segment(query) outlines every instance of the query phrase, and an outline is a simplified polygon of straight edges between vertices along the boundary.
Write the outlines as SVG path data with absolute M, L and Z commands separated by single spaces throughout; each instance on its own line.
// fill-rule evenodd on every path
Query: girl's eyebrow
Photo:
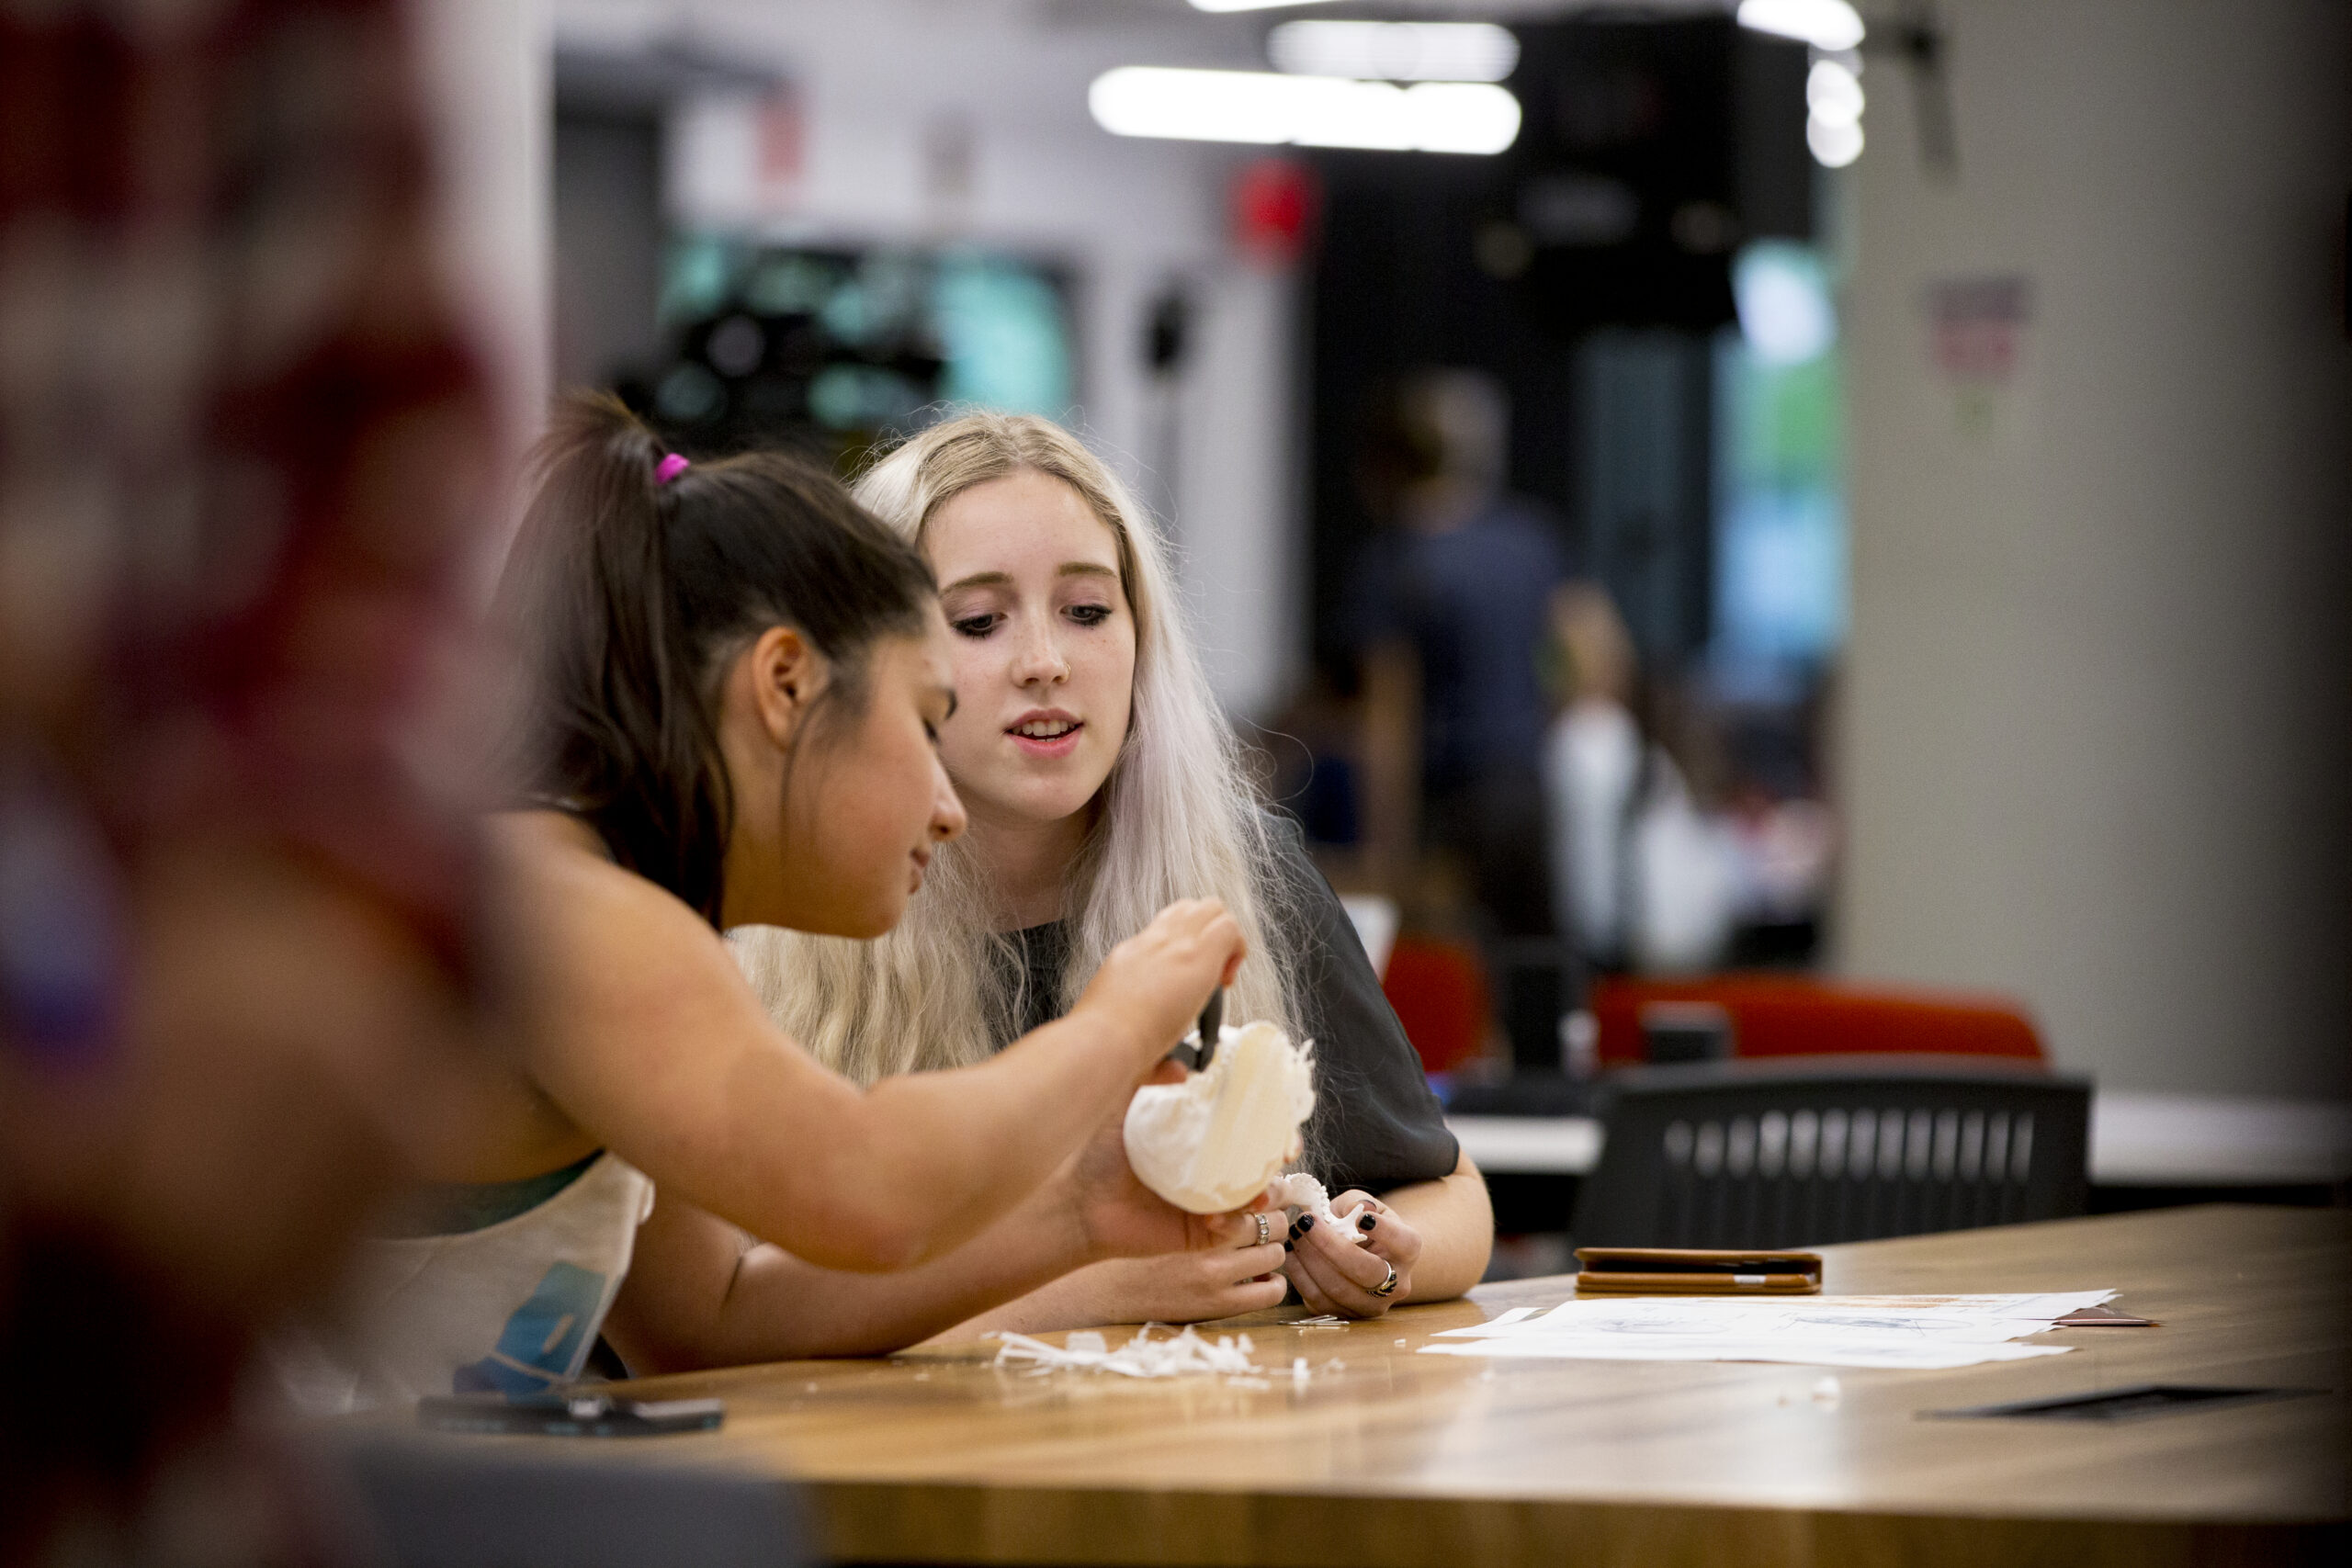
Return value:
M 985 571 L 968 575 L 945 585 L 940 590 L 943 594 L 968 588 L 1012 585 L 1013 581 L 1012 574 L 1002 571 Z M 1063 563 L 1057 568 L 1057 575 L 1063 577 L 1077 575 L 1099 576 L 1117 581 L 1118 573 L 1114 569 L 1094 562 L 1075 560 Z

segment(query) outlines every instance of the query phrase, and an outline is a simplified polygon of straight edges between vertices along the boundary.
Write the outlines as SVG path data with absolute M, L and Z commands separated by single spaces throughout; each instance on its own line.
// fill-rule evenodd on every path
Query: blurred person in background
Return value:
M 1366 825 L 1373 862 L 1400 891 L 1418 847 L 1425 845 L 1458 855 L 1467 872 L 1473 898 L 1498 935 L 1549 935 L 1554 922 L 1544 855 L 1530 852 L 1545 832 L 1537 768 L 1549 706 L 1541 679 L 1555 596 L 1572 574 L 1557 529 L 1532 505 L 1503 492 L 1509 410 L 1493 378 L 1474 371 L 1435 370 L 1410 377 L 1376 407 L 1365 444 L 1363 472 L 1374 513 L 1386 524 L 1358 561 L 1345 603 L 1350 637 L 1363 668 Z
M 1700 809 L 1681 771 L 1665 748 L 1651 739 L 1638 716 L 1640 671 L 1633 637 L 1606 590 L 1591 583 L 1565 589 L 1554 604 L 1554 629 L 1566 663 L 1569 698 L 1544 739 L 1544 780 L 1558 919 L 1589 961 L 1601 970 L 1686 973 L 1710 968 L 1724 956 L 1732 931 L 1738 857 L 1726 826 Z
M 201 6 L 50 5 L 0 8 L 0 1561 L 285 1562 L 336 1555 L 285 1450 L 230 1415 L 259 1332 L 328 1289 L 356 1226 L 466 1120 L 481 960 L 469 803 L 447 788 L 473 739 L 452 696 L 468 667 L 460 589 L 478 539 L 496 445 L 475 360 L 455 329 L 432 258 L 425 150 L 402 8 L 388 0 L 260 0 Z
M 1362 668 L 1363 863 L 1378 889 L 1400 899 L 1408 929 L 1470 938 L 1480 949 L 1498 1002 L 1497 1021 L 1520 1070 L 1555 1071 L 1561 1058 L 1560 1020 L 1578 1004 L 1582 988 L 1573 951 L 1556 927 L 1540 760 L 1552 704 L 1545 686 L 1555 602 L 1572 579 L 1572 563 L 1554 518 L 1504 490 L 1510 416 L 1503 390 L 1491 375 L 1465 370 L 1421 370 L 1373 405 L 1360 470 L 1370 511 L 1382 525 L 1355 564 L 1343 611 L 1346 636 Z

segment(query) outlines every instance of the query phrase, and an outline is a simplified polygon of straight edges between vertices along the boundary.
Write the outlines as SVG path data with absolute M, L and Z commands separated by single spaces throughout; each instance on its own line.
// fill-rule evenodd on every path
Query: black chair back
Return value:
M 1634 1069 L 1611 1078 L 1606 1103 L 1607 1137 L 1599 1168 L 1585 1181 L 1572 1230 L 1577 1246 L 1770 1247 L 1812 1246 L 2078 1215 L 2086 1209 L 2089 1083 L 1962 1057 L 1783 1058 Z

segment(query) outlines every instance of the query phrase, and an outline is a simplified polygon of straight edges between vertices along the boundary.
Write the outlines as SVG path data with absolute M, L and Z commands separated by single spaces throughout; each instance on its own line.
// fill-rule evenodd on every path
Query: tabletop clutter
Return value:
M 2017 1342 L 2060 1326 L 2145 1324 L 2105 1309 L 2116 1291 L 1996 1294 L 1821 1296 L 1823 1258 L 1801 1250 L 1582 1248 L 1574 1298 L 1547 1310 L 1517 1306 L 1483 1324 L 1439 1331 L 1419 1353 L 1510 1359 L 1748 1360 L 1857 1368 L 1937 1370 L 2064 1354 L 2070 1347 Z M 1295 1044 L 1272 1023 L 1223 1027 L 1204 1020 L 1204 1067 L 1181 1082 L 1139 1089 L 1124 1122 L 1125 1148 L 1139 1179 L 1171 1202 L 1193 1213 L 1229 1212 L 1265 1191 L 1271 1202 L 1362 1242 L 1351 1215 L 1333 1215 L 1326 1189 L 1314 1176 L 1282 1169 L 1300 1153 L 1299 1130 L 1314 1108 L 1310 1044 Z M 1314 1375 L 1303 1356 L 1285 1370 L 1258 1365 L 1249 1334 L 1205 1337 L 1195 1328 L 1147 1325 L 1116 1348 L 1099 1331 L 1070 1332 L 1059 1345 L 1026 1335 L 999 1334 L 998 1365 L 1151 1379 L 1204 1373 L 1252 1379 Z
M 2072 1347 L 2016 1342 L 2062 1327 L 2154 1325 L 2105 1308 L 2115 1290 L 2035 1293 L 1815 1296 L 1806 1300 L 1614 1296 L 1566 1301 L 1550 1309 L 1515 1307 L 1483 1324 L 1439 1331 L 1419 1354 L 1547 1360 L 1756 1361 L 1887 1370 L 1942 1370 L 2065 1354 Z M 1021 1334 L 1001 1333 L 997 1365 L 1150 1379 L 1207 1372 L 1252 1379 L 1288 1377 L 1299 1382 L 1345 1365 L 1333 1359 L 1312 1366 L 1301 1356 L 1287 1369 L 1259 1365 L 1248 1333 L 1206 1338 L 1195 1328 L 1148 1324 L 1115 1349 L 1099 1331 L 1072 1331 L 1060 1345 Z
M 2075 1314 L 2105 1305 L 2117 1292 L 2097 1290 L 2074 1292 L 1958 1295 L 1824 1296 L 1802 1299 L 1725 1297 L 1624 1297 L 1567 1301 L 1547 1311 L 1515 1308 L 1485 1324 L 1439 1332 L 1421 1353 L 1514 1358 L 1634 1360 L 1746 1360 L 1862 1368 L 1936 1370 L 2064 1354 L 2071 1347 L 2015 1343 L 2052 1329 Z
M 1521 1568 L 1573 1561 L 1837 1568 L 1852 1562 L 2335 1562 L 2325 1541 L 2345 1517 L 2341 1393 L 2294 1392 L 2339 1388 L 2351 1219 L 2341 1212 L 2235 1207 L 2163 1211 L 1823 1247 L 1829 1295 L 1711 1297 L 1574 1296 L 1569 1278 L 1504 1282 L 1374 1320 L 1314 1318 L 1301 1306 L 1184 1328 L 1117 1325 L 991 1343 L 929 1346 L 890 1363 L 742 1368 L 647 1391 L 737 1397 L 754 1419 L 689 1441 L 702 1459 L 802 1488 L 835 1556 L 855 1562 L 1455 1563 Z M 1775 1362 L 1559 1359 L 1491 1352 L 1524 1339 L 1580 1354 L 1602 1314 L 1645 1354 L 1758 1355 L 1713 1334 L 1733 1314 Z M 1886 1354 L 1884 1340 L 1961 1356 L 2068 1344 L 2095 1354 L 1999 1359 L 1961 1370 L 1859 1370 L 1825 1359 L 1835 1348 Z M 2064 1308 L 2109 1295 L 2166 1320 L 2161 1331 L 2114 1333 L 2109 1307 Z

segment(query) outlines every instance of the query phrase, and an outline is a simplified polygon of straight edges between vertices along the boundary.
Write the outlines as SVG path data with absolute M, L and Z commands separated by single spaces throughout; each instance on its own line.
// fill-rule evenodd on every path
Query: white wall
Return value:
M 1178 536 L 1212 683 L 1231 712 L 1252 718 L 1269 718 L 1292 694 L 1305 670 L 1307 642 L 1304 507 L 1305 418 L 1294 399 L 1292 350 L 1301 337 L 1299 278 L 1229 262 L 1211 270 L 1194 287 L 1195 364 L 1181 397 Z M 1238 389 L 1227 378 L 1244 368 L 1248 378 Z
M 2352 10 L 2336 0 L 1942 0 L 1962 159 L 1956 184 L 1923 177 L 1900 68 L 1875 56 L 1867 75 L 1869 149 L 1855 170 L 1859 236 L 1848 308 L 1853 470 L 1853 618 L 1839 762 L 1851 832 L 1840 908 L 1841 965 L 1851 974 L 2007 989 L 2031 1003 L 2061 1063 L 2120 1089 L 2342 1097 L 2352 1074 L 2352 886 L 2346 857 L 2352 673 L 2352 358 L 2336 310 L 2346 193 L 2352 186 Z M 2034 290 L 2023 369 L 1986 432 L 1970 434 L 1928 361 L 1922 293 L 1932 279 L 2022 274 Z
M 1084 108 L 1087 83 L 1115 63 L 1250 63 L 1217 52 L 1238 36 L 1187 11 L 1130 26 L 1113 3 L 1101 15 L 1007 0 L 802 0 L 787 6 L 757 0 L 561 0 L 557 25 L 584 38 L 673 37 L 782 69 L 796 84 L 805 119 L 805 171 L 788 191 L 749 200 L 747 120 L 724 104 L 686 110 L 672 129 L 673 187 L 685 219 L 807 239 L 909 243 L 965 239 L 1069 260 L 1080 275 L 1080 424 L 1146 496 L 1175 495 L 1187 577 L 1219 695 L 1238 715 L 1256 717 L 1281 701 L 1305 660 L 1305 625 L 1291 542 L 1301 534 L 1293 444 L 1294 291 L 1283 279 L 1258 274 L 1232 254 L 1226 240 L 1226 179 L 1243 149 L 1114 138 L 1094 126 Z M 1139 356 L 1151 299 L 1179 276 L 1193 293 L 1195 344 L 1181 397 L 1181 454 L 1173 484 L 1145 470 L 1159 456 L 1153 390 Z M 970 139 L 969 191 L 941 196 L 925 149 L 951 126 Z
M 435 134 L 446 264 L 458 302 L 489 367 L 507 443 L 514 454 L 537 434 L 549 393 L 551 371 L 550 177 L 550 57 L 548 0 L 422 0 L 413 9 L 417 50 Z

